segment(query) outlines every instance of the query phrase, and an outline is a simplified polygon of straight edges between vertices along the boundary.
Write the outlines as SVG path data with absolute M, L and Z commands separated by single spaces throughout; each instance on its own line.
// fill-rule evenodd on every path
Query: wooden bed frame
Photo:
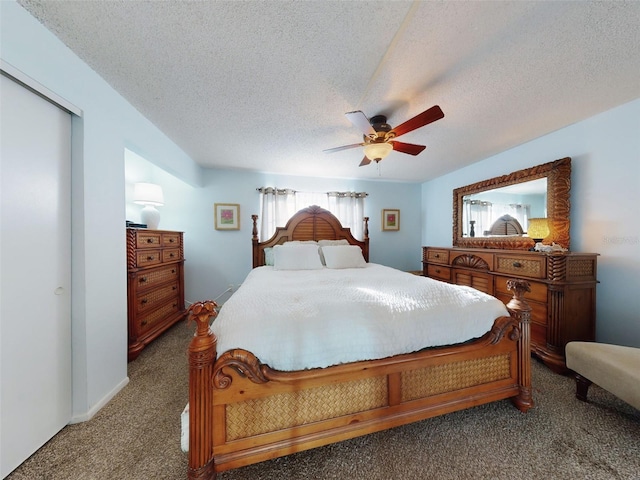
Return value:
M 479 339 L 457 345 L 433 348 L 378 360 L 356 362 L 329 367 L 291 372 L 276 371 L 263 364 L 250 352 L 240 349 L 226 351 L 217 359 L 216 338 L 209 326 L 217 305 L 210 300 L 191 305 L 189 317 L 197 322 L 197 331 L 189 346 L 189 479 L 215 479 L 218 472 L 251 464 L 494 401 L 509 398 L 520 411 L 525 412 L 532 407 L 530 364 L 530 308 L 522 298 L 529 285 L 522 280 L 509 280 L 508 285 L 515 295 L 507 307 L 511 315 L 496 319 L 491 331 Z M 253 215 L 253 267 L 264 265 L 264 248 L 292 240 L 346 239 L 352 244 L 361 246 L 367 262 L 369 241 L 365 218 L 365 240 L 357 241 L 329 211 L 313 206 L 299 212 L 267 242 L 259 242 L 257 235 L 257 216 Z

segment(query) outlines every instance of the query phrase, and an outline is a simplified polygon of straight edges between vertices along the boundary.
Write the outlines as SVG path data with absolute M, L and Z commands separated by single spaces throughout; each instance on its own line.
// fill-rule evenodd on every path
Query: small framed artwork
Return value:
M 400 227 L 400 210 L 396 209 L 382 209 L 382 231 L 399 231 Z
M 240 215 L 240 204 L 229 204 L 215 203 L 214 205 L 215 223 L 215 230 L 240 230 L 240 223 L 239 219 Z

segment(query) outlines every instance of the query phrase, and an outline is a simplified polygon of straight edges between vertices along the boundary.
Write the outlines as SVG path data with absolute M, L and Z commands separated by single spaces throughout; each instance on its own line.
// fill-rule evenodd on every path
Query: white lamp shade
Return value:
M 145 205 L 158 206 L 164 205 L 164 201 L 162 189 L 160 185 L 148 183 L 136 183 L 134 186 L 134 195 L 133 199 L 134 203 Z
M 378 161 L 383 159 L 393 150 L 393 146 L 389 143 L 369 143 L 364 148 L 364 152 L 367 158 L 371 160 Z

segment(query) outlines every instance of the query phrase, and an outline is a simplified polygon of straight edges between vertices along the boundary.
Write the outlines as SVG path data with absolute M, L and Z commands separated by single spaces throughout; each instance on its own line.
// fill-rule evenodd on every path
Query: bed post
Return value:
M 518 344 L 518 366 L 517 364 L 520 393 L 512 399 L 515 406 L 522 412 L 527 412 L 533 405 L 531 385 L 531 358 L 530 335 L 530 328 L 531 308 L 524 298 L 524 294 L 530 291 L 530 286 L 528 282 L 524 280 L 514 279 L 507 280 L 507 289 L 513 292 L 513 297 L 506 306 L 512 317 L 518 321 L 518 326 L 520 333 Z
M 252 233 L 253 268 L 256 268 L 260 263 L 259 253 L 257 247 L 259 242 L 258 231 L 257 225 L 258 215 L 255 214 L 251 215 L 253 224 Z
M 196 320 L 197 330 L 188 348 L 189 366 L 189 441 L 188 464 L 188 479 L 193 480 L 213 480 L 217 477 L 214 469 L 213 446 L 213 435 L 212 402 L 213 391 L 212 378 L 213 369 L 216 358 L 216 349 L 217 339 L 210 329 L 209 320 L 217 315 L 215 302 L 209 300 L 192 304 L 189 310 L 189 321 Z

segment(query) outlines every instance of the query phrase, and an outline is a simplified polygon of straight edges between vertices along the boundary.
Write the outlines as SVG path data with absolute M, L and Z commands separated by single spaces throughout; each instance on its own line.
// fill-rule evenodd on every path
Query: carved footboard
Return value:
M 528 285 L 521 281 L 509 281 L 515 297 L 508 306 L 511 316 L 498 318 L 491 331 L 480 339 L 460 345 L 429 349 L 419 352 L 382 359 L 295 372 L 280 372 L 260 363 L 254 355 L 244 350 L 227 351 L 216 360 L 216 340 L 209 328 L 209 320 L 215 313 L 213 301 L 198 303 L 191 306 L 191 318 L 197 321 L 197 331 L 189 347 L 190 367 L 190 400 L 189 479 L 214 479 L 217 472 L 250 464 L 497 400 L 511 398 L 518 409 L 525 412 L 532 407 L 530 370 L 529 309 L 521 298 Z

